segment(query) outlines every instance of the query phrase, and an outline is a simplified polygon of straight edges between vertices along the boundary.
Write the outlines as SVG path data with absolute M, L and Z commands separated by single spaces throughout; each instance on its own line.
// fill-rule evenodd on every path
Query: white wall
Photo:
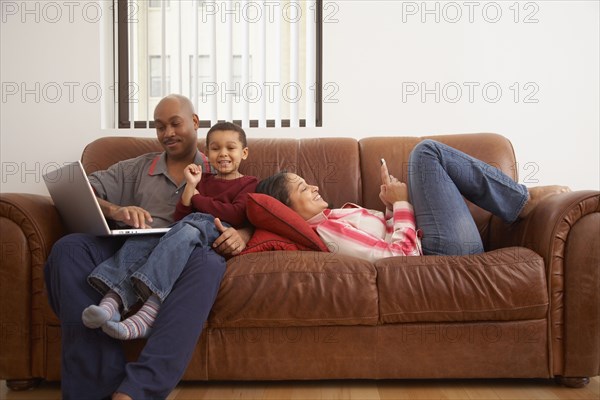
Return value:
M 247 129 L 250 137 L 285 137 L 405 135 L 410 136 L 447 133 L 496 132 L 507 136 L 515 146 L 521 180 L 529 185 L 564 184 L 576 189 L 598 189 L 600 185 L 600 160 L 599 1 L 547 1 L 525 2 L 477 2 L 339 1 L 325 3 L 324 46 L 324 82 L 330 84 L 325 92 L 329 99 L 324 105 L 324 127 L 314 129 Z M 108 135 L 153 136 L 153 131 L 104 129 L 110 125 L 112 94 L 103 71 L 111 62 L 104 33 L 111 28 L 109 2 L 50 2 L 59 6 L 54 10 L 44 2 L 2 1 L 0 72 L 2 85 L 0 120 L 1 192 L 47 193 L 40 177 L 44 170 L 79 157 L 84 146 L 95 138 Z M 97 87 L 104 87 L 100 97 L 95 93 Z M 517 102 L 513 97 L 518 87 L 520 96 Z M 421 88 L 428 90 L 423 98 Z

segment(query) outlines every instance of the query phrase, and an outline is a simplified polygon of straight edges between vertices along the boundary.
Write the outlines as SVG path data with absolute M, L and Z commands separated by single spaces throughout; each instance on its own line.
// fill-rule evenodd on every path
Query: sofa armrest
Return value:
M 36 322 L 36 311 L 48 306 L 44 296 L 34 296 L 44 292 L 43 267 L 53 243 L 66 233 L 58 213 L 49 197 L 30 194 L 2 193 L 0 199 L 0 321 L 2 337 L 3 354 L 0 358 L 0 379 L 22 379 L 31 377 L 32 337 L 40 335 L 41 321 Z
M 512 246 L 522 246 L 532 249 L 544 258 L 548 280 L 551 345 L 553 374 L 572 377 L 594 376 L 600 374 L 600 191 L 576 191 L 549 197 L 539 204 L 527 218 L 508 226 L 494 216 L 490 233 L 490 249 Z
M 506 224 L 493 215 L 490 233 L 489 250 L 513 246 L 520 246 L 529 248 L 535 251 L 548 261 L 556 244 L 554 239 L 566 240 L 572 226 L 580 220 L 588 215 L 600 212 L 599 206 L 600 192 L 596 191 L 574 191 L 547 197 L 533 210 L 527 218 L 519 220 L 512 224 Z

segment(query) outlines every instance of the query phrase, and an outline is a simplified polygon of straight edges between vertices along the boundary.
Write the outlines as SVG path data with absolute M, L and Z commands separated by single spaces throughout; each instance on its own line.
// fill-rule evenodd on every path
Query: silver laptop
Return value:
M 65 165 L 61 168 L 45 173 L 43 178 L 54 203 L 67 226 L 71 232 L 87 233 L 99 236 L 123 235 L 154 234 L 167 232 L 170 228 L 158 228 L 138 229 L 134 228 L 110 229 L 101 209 L 95 194 L 80 161 L 76 161 Z

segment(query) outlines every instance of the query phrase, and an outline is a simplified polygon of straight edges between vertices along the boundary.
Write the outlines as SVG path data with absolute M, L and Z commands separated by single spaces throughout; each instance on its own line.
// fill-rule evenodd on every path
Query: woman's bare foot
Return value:
M 528 189 L 529 193 L 529 198 L 527 202 L 519 214 L 519 218 L 524 218 L 531 213 L 536 206 L 544 199 L 550 196 L 571 191 L 569 187 L 557 185 L 552 185 L 550 186 L 543 186 L 533 187 Z

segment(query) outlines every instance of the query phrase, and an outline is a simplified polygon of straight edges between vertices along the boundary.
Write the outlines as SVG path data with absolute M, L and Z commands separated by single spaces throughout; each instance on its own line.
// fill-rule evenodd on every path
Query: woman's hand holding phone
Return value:
M 381 158 L 381 165 L 380 170 L 382 183 L 380 187 L 380 192 L 379 197 L 386 207 L 391 210 L 393 209 L 393 203 L 397 201 L 408 201 L 408 192 L 407 185 L 391 175 L 389 173 L 385 159 Z

